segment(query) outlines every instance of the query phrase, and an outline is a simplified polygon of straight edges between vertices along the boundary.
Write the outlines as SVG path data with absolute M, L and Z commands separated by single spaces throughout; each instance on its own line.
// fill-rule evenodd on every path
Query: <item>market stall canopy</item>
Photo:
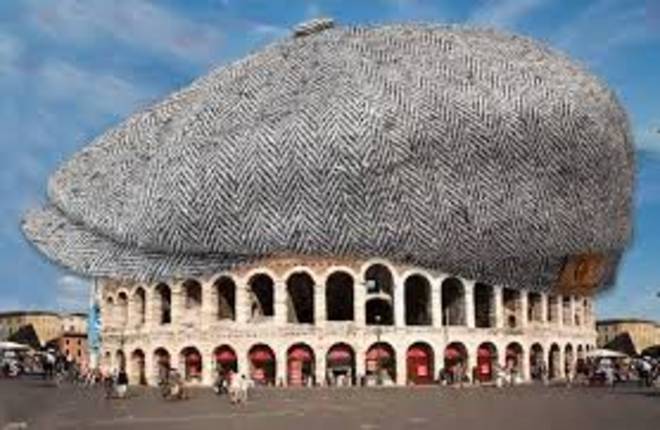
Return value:
M 154 280 L 214 273 L 268 256 L 299 254 L 317 256 L 380 257 L 498 285 L 536 290 L 594 288 L 613 284 L 618 261 L 630 237 L 634 180 L 634 152 L 628 118 L 613 92 L 597 78 L 565 56 L 529 38 L 494 30 L 435 24 L 409 24 L 344 27 L 324 18 L 299 26 L 291 35 L 225 67 L 219 68 L 106 132 L 62 165 L 49 180 L 47 204 L 26 214 L 23 225 L 24 234 L 48 257 L 86 276 Z

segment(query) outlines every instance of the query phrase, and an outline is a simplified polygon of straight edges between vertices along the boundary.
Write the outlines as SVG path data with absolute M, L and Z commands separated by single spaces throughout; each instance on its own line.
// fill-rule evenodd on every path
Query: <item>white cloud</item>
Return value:
M 590 5 L 574 20 L 559 29 L 552 38 L 557 46 L 568 51 L 593 65 L 602 61 L 604 57 L 618 49 L 657 37 L 660 33 L 653 31 L 648 19 L 647 12 L 643 4 L 631 7 L 630 2 L 623 2 L 619 0 L 599 0 Z
M 84 279 L 71 275 L 63 275 L 58 279 L 57 284 L 56 302 L 58 310 L 69 311 L 81 310 L 86 308 L 88 306 L 90 289 L 91 285 L 89 280 Z
M 56 2 L 45 2 L 38 0 L 28 0 L 31 20 L 39 29 L 48 33 L 54 38 L 64 38 L 81 43 L 91 43 L 95 38 L 110 36 L 124 43 L 166 55 L 171 55 L 188 61 L 206 63 L 216 58 L 223 40 L 223 35 L 219 28 L 203 24 L 187 19 L 156 3 L 145 0 L 60 0 Z
M 515 28 L 519 20 L 526 16 L 532 11 L 546 4 L 549 0 L 487 0 L 471 14 L 468 21 L 472 23 L 486 25 L 503 28 Z

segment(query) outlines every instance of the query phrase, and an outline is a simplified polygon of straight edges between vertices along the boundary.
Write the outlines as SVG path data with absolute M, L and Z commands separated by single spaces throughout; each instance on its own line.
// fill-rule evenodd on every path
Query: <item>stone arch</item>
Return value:
M 257 273 L 249 279 L 248 284 L 250 291 L 250 320 L 257 321 L 265 317 L 270 317 L 274 316 L 274 282 L 272 277 L 265 273 Z
M 547 371 L 547 363 L 544 355 L 544 351 L 543 346 L 539 343 L 533 343 L 530 348 L 529 360 L 531 377 L 534 380 L 542 380 L 544 377 L 544 375 Z
M 168 350 L 163 347 L 159 347 L 154 350 L 153 355 L 153 375 L 157 381 L 161 381 L 167 377 L 167 374 L 171 368 L 171 356 Z
M 291 345 L 287 351 L 287 386 L 311 386 L 316 385 L 315 376 L 315 370 L 316 360 L 314 350 L 307 344 L 302 342 Z
M 202 355 L 196 347 L 192 346 L 189 346 L 182 349 L 179 355 L 180 366 L 182 375 L 186 381 L 190 381 L 201 382 L 202 378 L 203 364 L 203 360 Z
M 145 289 L 141 285 L 134 290 L 132 297 L 133 310 L 132 314 L 136 317 L 135 318 L 134 324 L 138 326 L 143 326 L 146 322 L 146 293 Z
M 118 349 L 115 353 L 115 357 L 116 369 L 122 370 L 126 370 L 126 357 L 124 352 L 122 349 Z
M 129 315 L 128 310 L 129 303 L 128 294 L 126 291 L 120 291 L 117 295 L 117 322 L 120 327 L 126 327 L 128 323 L 128 319 Z
M 561 350 L 559 346 L 555 342 L 550 347 L 549 351 L 548 360 L 548 372 L 549 378 L 553 380 L 561 378 L 561 365 L 562 367 L 561 358 Z
M 488 341 L 480 344 L 478 347 L 476 352 L 477 356 L 477 362 L 476 375 L 472 376 L 473 380 L 477 380 L 481 382 L 490 382 L 494 380 L 498 362 L 498 351 L 496 345 L 493 343 Z
M 185 317 L 184 319 L 186 323 L 192 323 L 201 321 L 202 297 L 202 285 L 197 279 L 186 279 L 182 284 L 184 299 L 184 313 Z
M 305 271 L 293 272 L 286 280 L 287 298 L 287 321 L 291 323 L 313 324 L 315 316 L 314 313 L 314 293 L 315 283 L 313 277 Z
M 449 277 L 442 282 L 441 287 L 441 301 L 443 320 L 442 325 L 447 326 L 453 326 L 466 325 L 465 300 L 465 289 L 461 280 L 455 277 Z
M 406 325 L 431 325 L 432 321 L 431 308 L 431 284 L 427 278 L 420 274 L 412 274 L 405 279 L 404 284 L 405 320 Z
M 356 381 L 356 358 L 354 349 L 349 345 L 345 343 L 336 343 L 331 346 L 326 354 L 326 383 L 330 386 L 342 386 L 355 385 Z
M 521 291 L 514 289 L 505 287 L 502 291 L 505 328 L 512 329 L 520 328 L 522 323 L 522 316 Z
M 171 315 L 172 301 L 172 294 L 171 289 L 169 285 L 165 283 L 159 283 L 155 288 L 156 295 L 154 302 L 156 309 L 158 317 L 159 324 L 163 325 L 166 324 L 170 324 L 172 321 Z
M 561 304 L 558 297 L 555 295 L 549 295 L 547 301 L 548 299 L 548 313 L 547 317 L 549 323 L 558 323 L 559 319 L 559 312 Z
M 114 327 L 115 313 L 115 304 L 113 296 L 107 296 L 105 299 L 102 318 L 103 318 L 103 323 L 106 328 L 110 327 Z
M 138 348 L 134 350 L 131 354 L 131 366 L 130 370 L 129 381 L 134 384 L 141 385 L 147 385 L 147 381 L 145 363 L 145 355 L 143 350 Z
M 366 294 L 365 306 L 366 310 L 366 321 L 367 325 L 394 325 L 394 278 L 393 273 L 386 265 L 379 263 L 374 263 L 368 267 L 364 273 L 365 284 L 367 289 Z
M 505 368 L 517 375 L 523 375 L 523 368 L 524 352 L 523 348 L 521 344 L 517 342 L 511 342 L 506 346 L 505 353 Z
M 541 293 L 537 292 L 528 292 L 528 299 L 527 320 L 531 323 L 543 323 L 542 298 Z
M 447 345 L 444 351 L 444 369 L 446 376 L 447 382 L 451 384 L 466 380 L 468 376 L 468 371 L 467 367 L 469 361 L 468 350 L 463 343 L 456 341 Z
M 253 381 L 262 385 L 275 385 L 276 367 L 277 365 L 275 353 L 268 345 L 261 343 L 251 346 L 248 352 L 248 359 L 250 366 L 250 375 Z
M 586 362 L 585 349 L 583 345 L 579 344 L 576 349 L 576 371 L 578 374 L 582 374 L 587 373 Z
M 390 343 L 384 342 L 376 342 L 369 347 L 365 355 L 365 360 L 366 378 L 368 384 L 385 385 L 393 385 L 396 381 L 396 352 Z
M 237 355 L 234 349 L 230 345 L 224 344 L 217 347 L 213 350 L 213 354 L 214 364 L 216 372 L 224 373 L 230 371 L 236 373 L 239 371 L 238 366 L 238 360 Z
M 327 277 L 325 285 L 326 307 L 327 320 L 332 321 L 352 321 L 354 318 L 354 279 L 352 275 L 344 271 L 339 270 L 332 273 Z
M 213 290 L 216 300 L 216 308 L 215 312 L 217 320 L 235 320 L 236 310 L 236 285 L 234 281 L 231 277 L 223 275 L 214 280 L 213 285 Z
M 573 321 L 571 306 L 571 296 L 562 296 L 561 304 L 562 308 L 563 325 L 568 326 L 572 325 Z
M 494 287 L 488 284 L 477 282 L 474 287 L 474 300 L 475 326 L 478 328 L 491 328 L 496 326 L 495 300 Z
M 571 343 L 567 343 L 564 348 L 564 373 L 568 378 L 570 374 L 574 376 L 575 364 L 575 360 L 574 351 L 573 347 Z
M 412 344 L 408 349 L 406 355 L 407 381 L 408 383 L 417 385 L 422 384 L 428 384 L 433 382 L 435 373 L 434 368 L 434 351 L 431 345 L 425 342 L 420 341 Z

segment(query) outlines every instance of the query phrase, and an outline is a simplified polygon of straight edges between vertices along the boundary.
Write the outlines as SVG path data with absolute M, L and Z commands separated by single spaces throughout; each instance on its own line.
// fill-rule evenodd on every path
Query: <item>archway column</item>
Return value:
M 547 326 L 548 322 L 548 317 L 549 313 L 548 309 L 549 303 L 549 298 L 547 293 L 540 293 L 541 297 L 541 312 L 542 324 Z
M 394 288 L 394 325 L 397 327 L 405 327 L 406 323 L 405 318 L 405 304 L 404 293 L 405 289 L 404 285 L 403 280 L 398 277 L 393 278 Z
M 319 327 L 323 327 L 326 325 L 327 317 L 327 310 L 325 288 L 322 284 L 316 284 L 314 287 L 314 321 L 315 325 Z
M 496 317 L 495 326 L 496 328 L 500 329 L 504 328 L 504 314 L 503 291 L 503 287 L 496 285 L 493 286 L 494 300 L 495 313 Z
M 359 348 L 354 351 L 355 353 L 355 368 L 356 376 L 355 378 L 357 386 L 361 383 L 361 378 L 365 377 L 366 371 L 366 350 L 362 348 Z
M 462 280 L 463 284 L 465 297 L 464 301 L 465 305 L 465 320 L 467 328 L 475 328 L 475 314 L 474 297 L 474 293 L 475 281 L 471 280 L 466 280 Z
M 285 281 L 281 279 L 276 279 L 273 286 L 274 304 L 274 320 L 276 325 L 286 325 L 288 312 L 287 305 L 287 301 L 288 297 L 287 288 Z
M 216 359 L 212 350 L 205 354 L 203 350 L 199 350 L 202 357 L 202 385 L 211 385 L 215 379 L 215 375 Z
M 557 323 L 558 327 L 563 327 L 563 315 L 564 311 L 563 306 L 563 295 L 557 295 L 556 297 Z
M 366 326 L 366 286 L 364 282 L 360 281 L 355 283 L 354 294 L 354 321 L 358 327 L 362 327 Z
M 185 312 L 184 305 L 185 305 L 184 300 L 183 281 L 175 281 L 171 286 L 171 304 L 170 317 L 172 325 L 181 325 L 184 321 L 184 316 Z M 176 351 L 175 354 L 179 354 Z
M 396 385 L 407 385 L 407 348 L 402 347 L 398 347 L 395 349 L 396 365 Z
M 524 289 L 519 291 L 520 305 L 520 313 L 521 311 L 520 320 L 520 328 L 525 329 L 529 324 L 528 318 L 529 300 L 529 292 Z
M 153 369 L 155 365 L 153 355 L 153 351 L 149 349 L 145 349 L 144 363 L 145 369 L 144 368 L 146 382 L 148 386 L 153 386 L 157 385 L 157 375 L 155 375 Z
M 522 361 L 521 366 L 522 373 L 522 377 L 524 381 L 530 381 L 531 379 L 530 353 L 530 348 L 522 347 L 522 352 L 521 357 Z
M 575 317 L 577 313 L 577 309 L 576 298 L 574 295 L 570 295 L 570 324 L 575 327 L 576 326 L 575 321 Z
M 280 386 L 280 382 L 283 386 L 287 386 L 288 359 L 286 346 L 278 349 L 274 350 L 276 360 L 275 367 L 275 386 Z
M 444 278 L 435 280 L 431 280 L 431 311 L 432 323 L 433 327 L 442 327 L 443 316 L 442 307 L 442 296 L 441 285 Z
M 217 320 L 217 298 L 214 289 L 213 283 L 209 280 L 201 281 L 203 280 L 198 280 L 201 286 L 201 327 L 204 328 L 209 327 L 209 325 Z
M 315 375 L 315 381 L 317 385 L 324 386 L 326 385 L 327 359 L 327 349 L 319 348 L 314 351 L 315 355 L 315 369 L 314 367 Z
M 249 295 L 248 293 L 249 289 L 246 280 L 241 279 L 236 282 L 235 310 L 235 319 L 238 324 L 246 324 L 247 322 L 250 308 L 249 299 Z

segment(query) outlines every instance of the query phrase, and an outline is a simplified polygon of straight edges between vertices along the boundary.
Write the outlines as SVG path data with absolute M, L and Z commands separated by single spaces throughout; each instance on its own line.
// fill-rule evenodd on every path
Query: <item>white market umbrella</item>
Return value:
M 30 347 L 19 343 L 7 341 L 0 341 L 0 350 L 28 350 L 31 348 Z
M 597 349 L 587 352 L 587 357 L 594 358 L 627 358 L 628 355 L 617 351 L 606 349 Z

